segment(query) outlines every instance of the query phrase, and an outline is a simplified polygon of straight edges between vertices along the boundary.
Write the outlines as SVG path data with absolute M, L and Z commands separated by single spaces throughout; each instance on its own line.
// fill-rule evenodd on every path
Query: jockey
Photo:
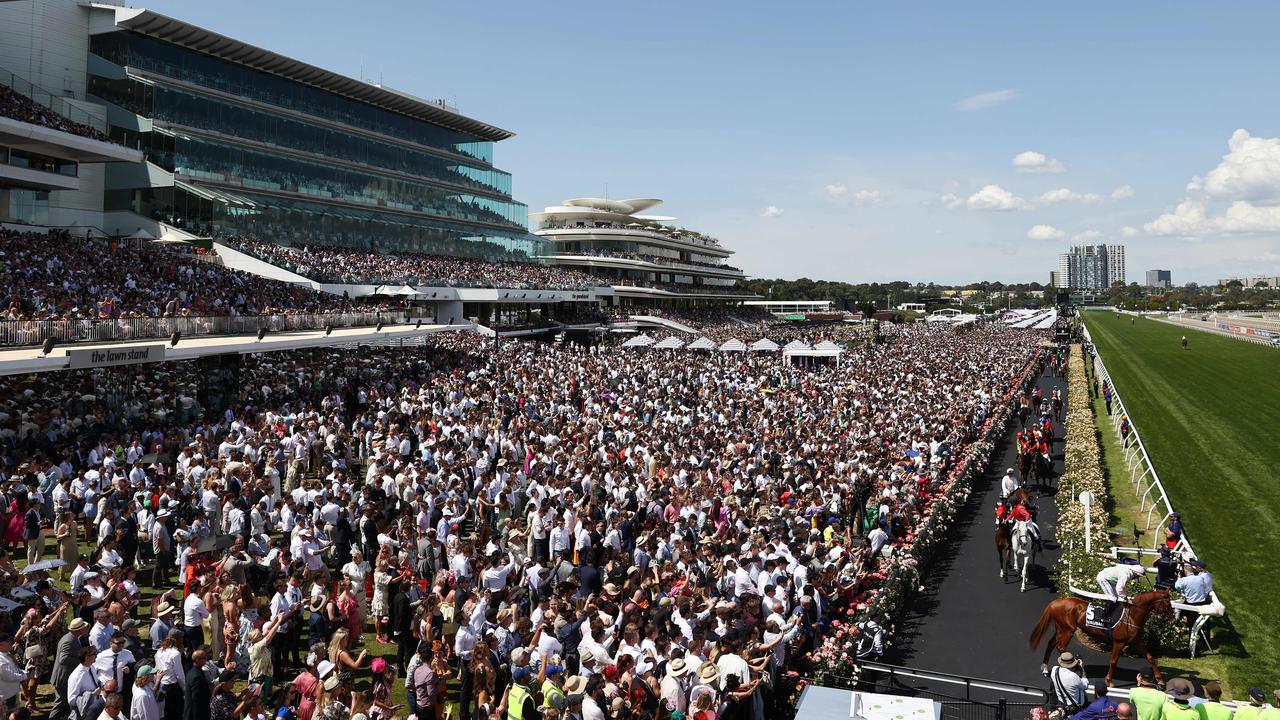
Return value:
M 1012 510 L 1002 497 L 997 503 L 995 510 L 995 515 L 997 526 L 1009 519 Z
M 1001 499 L 1005 499 L 1009 497 L 1018 490 L 1020 485 L 1015 473 L 1015 469 L 1011 467 L 1007 469 L 1006 473 L 1001 480 Z
M 1032 539 L 1033 544 L 1038 551 L 1043 551 L 1041 542 L 1040 531 L 1028 508 L 1023 503 L 1017 503 L 1009 513 L 1009 519 L 1013 522 L 1026 522 Z
M 1145 574 L 1145 569 L 1133 558 L 1121 558 L 1117 564 L 1107 567 L 1095 576 L 1099 586 L 1110 602 L 1108 606 L 1108 613 L 1110 613 L 1118 603 L 1127 603 L 1129 599 L 1125 592 L 1126 587 L 1129 582 Z

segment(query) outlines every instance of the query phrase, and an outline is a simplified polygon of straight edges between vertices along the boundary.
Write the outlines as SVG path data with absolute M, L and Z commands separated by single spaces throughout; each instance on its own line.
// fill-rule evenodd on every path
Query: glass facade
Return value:
M 273 241 L 282 244 L 316 244 L 382 251 L 400 251 L 485 258 L 496 261 L 533 261 L 544 252 L 544 242 L 535 236 L 517 231 L 490 230 L 450 222 L 278 197 L 237 190 L 228 196 L 237 202 L 214 201 L 178 187 L 115 191 L 107 193 L 107 210 L 129 210 L 202 235 L 240 235 Z
M 318 89 L 131 32 L 115 32 L 91 36 L 90 52 L 118 65 L 155 73 L 179 80 L 353 126 L 406 139 L 427 146 L 463 154 L 492 163 L 492 142 Z
M 127 209 L 205 235 L 241 235 L 283 244 L 310 243 L 367 249 L 481 257 L 494 260 L 529 260 L 545 254 L 546 241 L 527 231 L 527 206 L 511 200 L 511 175 L 491 167 L 493 142 L 129 32 L 120 31 L 91 37 L 90 52 L 120 66 L 155 73 L 155 79 L 112 79 L 90 75 L 88 93 L 155 122 L 147 133 L 112 126 L 112 139 L 145 152 L 150 163 L 174 174 L 176 186 L 107 191 L 107 210 Z M 169 78 L 200 87 L 181 87 Z
M 348 132 L 180 89 L 130 79 L 108 79 L 91 75 L 89 85 L 90 93 L 144 117 L 299 151 L 348 161 L 508 196 L 512 190 L 510 174 L 500 170 L 431 154 L 414 148 Z M 134 147 L 127 139 L 116 139 Z

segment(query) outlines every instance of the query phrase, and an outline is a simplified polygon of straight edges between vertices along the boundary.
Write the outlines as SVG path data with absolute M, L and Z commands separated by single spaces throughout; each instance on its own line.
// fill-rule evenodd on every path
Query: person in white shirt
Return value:
M 144 664 L 137 668 L 137 677 L 132 692 L 128 716 L 129 720 L 161 720 L 161 709 L 154 691 L 154 684 L 159 672 L 152 666 Z
M 1001 478 L 1001 498 L 1005 499 L 1011 496 L 1019 489 L 1020 485 L 1015 473 L 1014 468 L 1008 468 L 1005 475 Z
M 15 706 L 21 685 L 29 679 L 28 673 L 15 661 L 12 655 L 14 639 L 10 633 L 0 633 L 0 700 L 8 706 Z
M 202 597 L 204 586 L 202 581 L 197 580 L 192 582 L 191 591 L 183 601 L 183 618 L 184 630 L 187 640 L 187 647 L 196 648 L 204 643 L 202 624 L 211 615 Z
M 72 671 L 67 682 L 67 698 L 72 708 L 78 707 L 81 702 L 80 698 L 87 693 L 99 692 L 102 685 L 95 672 L 93 666 L 98 654 L 97 650 L 91 646 L 81 648 L 79 655 L 80 662 Z
M 108 648 L 99 653 L 93 667 L 98 676 L 99 681 L 105 684 L 107 680 L 114 678 L 117 682 L 118 687 L 125 687 L 124 682 L 133 680 L 129 676 L 131 666 L 136 660 L 133 654 L 126 646 L 126 637 L 124 633 L 117 631 L 112 637 Z

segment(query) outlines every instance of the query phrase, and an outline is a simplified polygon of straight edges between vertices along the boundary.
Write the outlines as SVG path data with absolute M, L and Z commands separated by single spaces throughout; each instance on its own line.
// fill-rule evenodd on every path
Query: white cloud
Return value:
M 784 209 L 770 205 L 764 209 L 760 216 L 763 218 L 774 218 L 780 216 L 784 213 Z
M 1073 235 L 1071 239 L 1075 242 L 1088 242 L 1093 241 L 1101 237 L 1102 233 L 1096 230 L 1087 230 Z
M 1204 177 L 1203 188 L 1210 197 L 1221 199 L 1240 200 L 1263 205 L 1280 204 L 1280 138 L 1264 138 L 1252 137 L 1246 130 L 1238 129 L 1231 136 L 1228 142 L 1230 152 L 1224 156 L 1221 162 Z
M 860 205 L 871 204 L 876 204 L 882 201 L 881 193 L 877 190 L 858 190 L 853 196 L 853 201 Z
M 1013 158 L 1012 162 L 1017 172 L 1028 173 L 1060 173 L 1066 170 L 1065 165 L 1056 159 L 1049 158 L 1042 153 L 1033 151 L 1025 151 L 1018 154 Z
M 826 193 L 834 197 L 844 196 L 848 191 L 848 186 L 841 184 L 829 184 L 825 186 Z
M 1112 200 L 1118 200 L 1131 198 L 1135 196 L 1136 192 L 1132 186 L 1128 185 L 1123 185 L 1116 188 L 1111 192 L 1110 196 Z
M 839 184 L 827 184 L 825 189 L 829 197 L 835 200 L 843 202 L 852 202 L 858 205 L 878 204 L 883 199 L 880 191 L 867 189 L 851 192 L 847 185 Z
M 1039 200 L 1040 203 L 1048 205 L 1079 199 L 1079 195 L 1067 188 L 1060 188 L 1058 189 L 1049 191 L 1040 195 Z
M 1193 176 L 1186 186 L 1187 196 L 1172 210 L 1143 225 L 1147 234 L 1189 238 L 1202 238 L 1222 234 L 1280 233 L 1280 138 L 1253 137 L 1247 130 L 1237 129 L 1228 140 L 1228 152 L 1216 166 L 1203 176 Z
M 1140 230 L 1134 227 L 1128 226 L 1122 227 L 1121 233 L 1122 237 L 1127 238 L 1131 238 L 1136 237 L 1141 234 Z
M 1188 199 L 1181 202 L 1172 212 L 1163 214 L 1154 220 L 1143 225 L 1143 230 L 1148 234 L 1160 236 L 1196 236 L 1206 231 L 1210 225 L 1206 217 L 1205 206 L 1203 202 Z
M 1026 235 L 1029 239 L 1037 241 L 1046 241 L 1060 239 L 1064 237 L 1065 233 L 1061 230 L 1052 226 L 1044 224 L 1039 224 L 1032 227 L 1028 230 Z
M 1086 193 L 1081 196 L 1081 201 L 1087 204 L 1099 204 L 1103 202 L 1104 198 L 1100 194 L 1089 192 L 1091 193 Z
M 969 208 L 974 210 L 993 211 L 1008 211 L 1027 207 L 1026 201 L 1007 190 L 995 184 L 985 186 L 980 190 L 971 195 L 966 201 Z
M 990 91 L 976 94 L 963 99 L 956 103 L 955 109 L 961 111 L 973 111 L 989 107 L 1007 102 L 1017 97 L 1020 92 L 1016 89 L 1003 89 L 1005 90 Z
M 963 200 L 954 193 L 946 193 L 939 198 L 940 201 L 946 209 L 955 209 L 963 204 Z

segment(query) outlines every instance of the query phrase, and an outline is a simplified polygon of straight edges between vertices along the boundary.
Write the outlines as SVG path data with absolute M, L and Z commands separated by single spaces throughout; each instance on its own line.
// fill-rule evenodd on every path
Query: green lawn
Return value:
M 1209 333 L 1189 333 L 1190 349 L 1180 349 L 1181 328 L 1149 319 L 1118 318 L 1111 312 L 1085 311 L 1085 321 L 1168 492 L 1183 518 L 1190 541 L 1214 574 L 1215 588 L 1228 609 L 1229 621 L 1220 655 L 1205 657 L 1207 672 L 1219 671 L 1232 688 L 1273 687 L 1280 682 L 1280 637 L 1275 632 L 1276 617 L 1280 617 L 1280 599 L 1268 589 L 1280 552 L 1280 484 L 1276 483 L 1280 441 L 1273 429 L 1280 426 L 1280 384 L 1276 378 L 1280 357 L 1276 350 Z M 1126 480 L 1111 488 L 1118 497 L 1130 492 Z M 1121 517 L 1133 509 L 1123 499 L 1117 508 Z M 1118 448 L 1113 445 L 1107 454 L 1111 462 Z

